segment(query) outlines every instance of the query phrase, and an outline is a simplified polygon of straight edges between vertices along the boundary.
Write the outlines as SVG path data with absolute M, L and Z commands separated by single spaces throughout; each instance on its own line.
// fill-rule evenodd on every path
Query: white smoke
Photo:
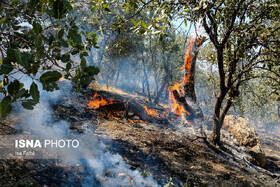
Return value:
M 22 118 L 17 126 L 25 133 L 36 135 L 46 139 L 49 135 L 54 135 L 62 138 L 67 134 L 71 133 L 70 131 L 68 122 L 63 120 L 53 123 L 53 117 L 54 113 L 51 104 L 59 102 L 61 97 L 68 97 L 66 105 L 78 106 L 77 101 L 78 94 L 72 89 L 71 83 L 64 81 L 59 83 L 61 89 L 50 93 L 42 90 L 42 86 L 38 84 L 39 92 L 40 90 L 40 103 L 35 106 L 34 110 L 26 110 L 17 104 L 18 110 Z M 131 170 L 129 165 L 127 165 L 121 156 L 117 154 L 112 154 L 98 143 L 98 157 L 93 159 L 64 161 L 71 164 L 74 166 L 79 163 L 84 165 L 87 171 L 88 169 L 92 174 L 87 175 L 81 185 L 84 186 L 95 186 L 97 183 L 103 186 L 158 186 L 156 181 L 149 177 L 144 178 L 140 173 L 139 170 Z M 18 75 L 15 77 L 21 77 L 20 81 L 24 83 L 24 87 L 28 89 L 32 83 L 32 79 L 24 75 Z M 81 127 L 83 127 L 83 122 L 81 122 Z M 70 178 L 70 182 L 74 179 Z M 71 187 L 74 184 L 70 184 Z

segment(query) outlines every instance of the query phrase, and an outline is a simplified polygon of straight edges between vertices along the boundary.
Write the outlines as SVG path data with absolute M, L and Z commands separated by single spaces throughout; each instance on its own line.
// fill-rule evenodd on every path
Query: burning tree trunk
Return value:
M 202 38 L 196 38 L 194 39 L 190 38 L 189 48 L 185 55 L 184 67 L 185 71 L 184 82 L 184 87 L 185 97 L 188 98 L 192 99 L 195 103 L 196 102 L 195 85 L 195 71 L 197 56 L 199 51 L 199 47 L 202 45 L 206 38 L 204 37 Z
M 172 106 L 175 111 L 175 113 L 182 115 L 183 113 L 187 114 L 187 118 L 193 119 L 198 118 L 203 118 L 202 110 L 200 108 L 196 103 L 195 85 L 195 69 L 198 52 L 200 47 L 206 39 L 206 37 L 198 38 L 194 38 L 190 37 L 189 47 L 185 55 L 184 67 L 180 68 L 185 70 L 185 75 L 183 78 L 182 83 L 184 84 L 175 83 L 175 84 L 171 89 L 172 92 L 171 97 Z

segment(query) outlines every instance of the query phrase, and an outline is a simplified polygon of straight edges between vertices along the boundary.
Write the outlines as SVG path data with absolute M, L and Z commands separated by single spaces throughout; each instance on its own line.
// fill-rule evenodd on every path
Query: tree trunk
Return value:
M 190 50 L 189 53 L 185 59 L 185 70 L 184 87 L 185 97 L 188 98 L 192 99 L 195 103 L 196 102 L 195 83 L 195 70 L 196 62 L 198 51 L 197 49 L 198 47 L 196 43 L 196 41 L 194 41 L 192 46 L 190 46 Z
M 278 98 L 278 116 L 280 120 L 280 95 Z
M 219 144 L 220 142 L 220 130 L 222 126 L 223 122 L 220 117 L 220 111 L 224 97 L 222 94 L 220 94 L 217 99 L 214 106 L 213 123 L 212 140 L 213 143 L 215 144 Z
M 159 101 L 162 96 L 162 94 L 166 85 L 168 82 L 170 78 L 171 73 L 170 71 L 170 67 L 169 69 L 168 63 L 170 56 L 165 57 L 167 56 L 164 55 L 164 51 L 162 55 L 163 65 L 164 63 L 165 76 L 161 87 L 157 93 L 157 95 L 155 99 L 154 103 L 159 104 Z
M 212 142 L 215 144 L 219 144 L 220 142 L 220 131 L 222 127 L 224 119 L 225 113 L 222 115 L 221 116 L 221 111 L 222 103 L 228 91 L 228 89 L 225 85 L 225 76 L 223 64 L 224 64 L 223 57 L 223 50 L 222 48 L 218 48 L 217 51 L 217 55 L 219 72 L 220 80 L 219 84 L 220 88 L 220 92 L 216 100 L 214 107 L 213 119 L 213 123 Z
M 118 81 L 120 73 L 120 68 L 117 72 L 116 79 L 114 85 L 117 86 Z
M 199 50 L 199 47 L 205 42 L 206 38 L 204 37 L 200 38 L 198 38 L 190 39 L 189 48 L 185 56 L 184 66 L 185 70 L 184 85 L 185 98 L 188 99 L 192 99 L 192 101 L 196 102 L 195 83 L 195 72 L 196 62 Z
M 166 86 L 168 79 L 168 78 L 166 75 L 165 78 L 163 81 L 163 83 L 161 87 L 157 93 L 157 95 L 154 102 L 155 104 L 159 104 L 159 101 L 162 96 L 162 94 L 164 90 L 164 89 Z
M 147 75 L 145 63 L 144 59 L 144 55 L 142 52 L 142 58 L 143 68 L 145 79 L 145 81 L 147 86 L 148 98 L 150 102 L 151 100 L 150 89 L 149 84 L 148 75 Z
M 155 70 L 155 76 L 154 77 L 155 83 L 154 96 L 155 97 L 156 97 L 159 90 L 158 78 L 158 74 Z

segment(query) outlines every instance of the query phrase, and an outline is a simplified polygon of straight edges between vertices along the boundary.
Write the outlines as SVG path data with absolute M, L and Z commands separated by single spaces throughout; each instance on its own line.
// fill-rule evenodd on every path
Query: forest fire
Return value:
M 184 62 L 184 66 L 179 69 L 184 69 L 184 75 L 180 82 L 175 82 L 174 85 L 169 88 L 170 93 L 169 96 L 169 103 L 171 107 L 171 112 L 165 109 L 155 110 L 158 107 L 154 106 L 151 108 L 141 102 L 137 99 L 132 101 L 131 98 L 116 98 L 112 96 L 107 97 L 105 93 L 105 98 L 102 97 L 103 93 L 99 94 L 95 92 L 92 99 L 88 102 L 87 106 L 91 109 L 98 110 L 101 116 L 118 120 L 121 118 L 125 118 L 135 122 L 139 122 L 139 119 L 143 121 L 148 121 L 152 122 L 157 121 L 164 121 L 173 120 L 185 116 L 188 120 L 192 120 L 197 117 L 192 107 L 187 100 L 190 98 L 195 102 L 195 97 L 191 97 L 194 92 L 194 63 L 195 63 L 199 46 L 207 39 L 204 37 L 200 38 L 190 37 L 187 50 L 186 50 Z M 133 111 L 131 116 L 131 112 L 129 112 L 129 108 Z M 115 98 L 113 99 L 105 99 L 106 98 Z

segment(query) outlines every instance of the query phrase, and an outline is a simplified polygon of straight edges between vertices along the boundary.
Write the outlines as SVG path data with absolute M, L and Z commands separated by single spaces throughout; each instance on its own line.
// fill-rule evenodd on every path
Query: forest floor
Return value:
M 140 123 L 132 122 L 124 118 L 118 120 L 99 116 L 96 111 L 89 110 L 86 106 L 88 100 L 88 96 L 82 95 L 78 98 L 78 102 L 68 103 L 67 98 L 62 98 L 59 102 L 52 105 L 53 113 L 53 121 L 64 120 L 68 121 L 70 125 L 69 131 L 84 132 L 87 126 L 91 125 L 91 133 L 97 136 L 102 142 L 104 148 L 108 150 L 113 154 L 120 154 L 132 170 L 139 169 L 142 176 L 152 176 L 155 181 L 161 186 L 169 183 L 172 187 L 171 183 L 176 186 L 280 186 L 280 137 L 268 135 L 264 133 L 259 135 L 267 158 L 267 164 L 265 168 L 261 168 L 251 164 L 245 159 L 239 157 L 232 153 L 240 149 L 240 145 L 225 146 L 234 141 L 225 130 L 223 131 L 222 142 L 222 147 L 214 147 L 201 137 L 196 139 L 189 135 L 193 127 L 187 127 L 179 129 L 171 125 L 152 123 L 138 122 Z M 83 180 L 84 170 L 81 166 L 62 166 L 58 164 L 56 160 L 0 160 L 0 186 L 66 186 L 83 186 L 81 182 Z M 15 113 L 6 119 L 1 121 L 0 128 L 0 135 L 21 133 L 17 123 L 24 123 L 19 114 Z M 137 96 L 129 94 L 117 89 L 109 93 L 118 97 L 126 97 L 132 99 Z M 69 185 L 68 181 L 69 172 L 74 177 L 74 182 Z M 143 99 L 139 96 L 136 97 Z

